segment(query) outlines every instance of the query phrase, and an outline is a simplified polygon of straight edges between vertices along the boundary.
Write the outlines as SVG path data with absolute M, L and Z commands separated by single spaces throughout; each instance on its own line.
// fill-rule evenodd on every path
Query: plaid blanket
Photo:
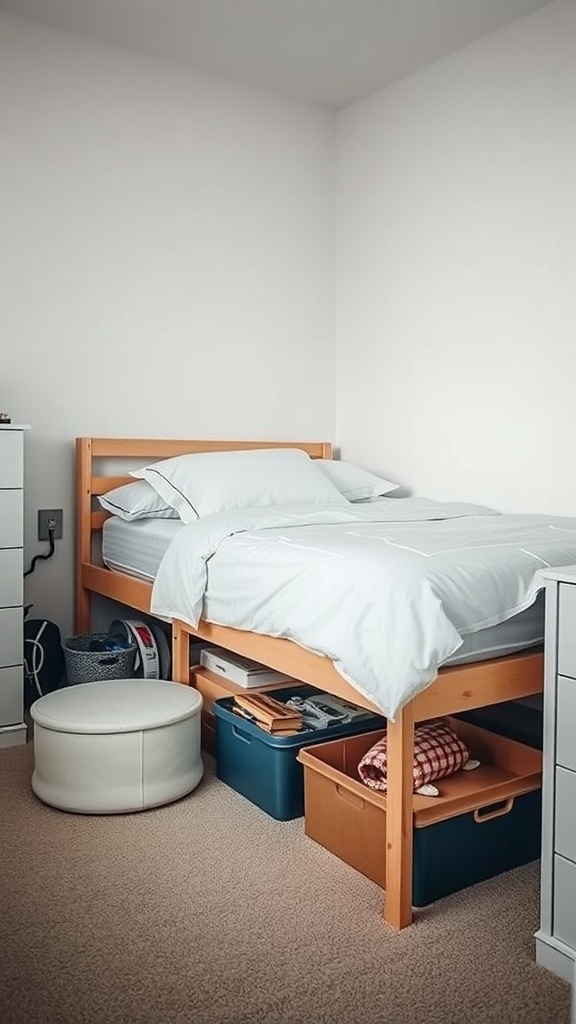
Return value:
M 465 745 L 445 719 L 435 719 L 416 726 L 414 737 L 413 787 L 415 791 L 436 779 L 442 778 L 462 768 L 469 758 L 469 753 Z M 387 737 L 386 735 L 369 749 L 359 762 L 358 773 L 362 781 L 371 788 L 386 792 L 387 784 Z

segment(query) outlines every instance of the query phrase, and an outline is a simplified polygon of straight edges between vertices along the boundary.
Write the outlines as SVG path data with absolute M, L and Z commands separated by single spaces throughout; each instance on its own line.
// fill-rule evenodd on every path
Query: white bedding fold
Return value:
M 532 604 L 542 586 L 539 568 L 576 562 L 576 519 L 530 515 L 501 515 L 486 507 L 462 503 L 442 503 L 423 498 L 385 499 L 368 505 L 344 507 L 287 506 L 212 515 L 186 526 L 175 536 L 162 560 L 153 586 L 151 612 L 197 625 L 201 616 L 214 620 L 207 611 L 207 560 L 238 555 L 242 570 L 226 604 L 225 625 L 291 639 L 305 647 L 331 658 L 339 672 L 392 719 L 406 702 L 435 679 L 439 666 L 462 644 L 462 636 L 508 619 Z

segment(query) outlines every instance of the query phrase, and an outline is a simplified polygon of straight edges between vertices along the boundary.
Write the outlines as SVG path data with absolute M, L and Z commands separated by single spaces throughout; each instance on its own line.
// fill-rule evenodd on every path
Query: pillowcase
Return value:
M 461 769 L 470 757 L 467 748 L 446 719 L 434 719 L 414 728 L 413 788 L 415 792 L 432 781 L 446 776 Z M 387 788 L 387 735 L 385 735 L 369 749 L 358 764 L 358 773 L 362 781 L 371 788 L 385 792 Z
M 334 484 L 345 498 L 350 502 L 365 500 L 372 497 L 385 495 L 391 491 L 397 489 L 399 485 L 379 477 L 352 463 L 338 460 L 317 460 L 315 463 L 320 469 Z
M 126 521 L 133 521 L 144 518 L 169 518 L 178 519 L 178 513 L 162 499 L 159 495 L 145 480 L 120 486 L 98 497 L 99 503 L 105 510 Z
M 289 504 L 343 505 L 347 503 L 336 487 L 316 466 L 314 461 L 300 449 L 276 448 L 202 453 L 179 456 L 154 463 L 142 469 L 132 471 L 130 475 L 147 481 L 164 501 L 174 509 L 185 524 L 214 513 L 252 507 L 280 506 Z

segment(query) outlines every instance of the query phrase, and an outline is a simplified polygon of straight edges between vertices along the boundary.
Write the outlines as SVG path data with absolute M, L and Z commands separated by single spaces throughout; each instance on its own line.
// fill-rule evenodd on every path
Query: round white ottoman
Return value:
M 200 750 L 200 716 L 202 697 L 195 688 L 165 680 L 119 679 L 80 684 L 59 689 L 37 700 L 30 709 L 34 725 L 34 747 L 35 763 L 31 788 L 43 802 L 63 810 L 80 813 L 107 814 L 130 812 L 162 805 L 186 795 L 197 786 L 204 774 Z

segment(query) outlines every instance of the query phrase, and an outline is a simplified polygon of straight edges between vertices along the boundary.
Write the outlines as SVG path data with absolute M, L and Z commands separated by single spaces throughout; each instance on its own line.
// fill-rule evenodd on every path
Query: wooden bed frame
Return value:
M 383 913 L 387 923 L 398 930 L 412 923 L 413 794 L 412 771 L 415 722 L 540 693 L 543 688 L 543 653 L 533 651 L 441 670 L 436 681 L 405 705 L 394 722 L 388 722 L 387 813 L 386 872 L 386 896 Z M 186 453 L 284 447 L 300 448 L 314 458 L 332 458 L 331 443 L 272 442 L 99 438 L 77 438 L 76 443 L 77 540 L 76 630 L 83 633 L 90 630 L 90 594 L 98 594 L 149 614 L 152 585 L 106 568 L 94 554 L 94 538 L 109 515 L 94 508 L 94 497 L 133 479 L 125 474 L 118 476 L 96 473 L 96 460 L 139 460 L 141 464 Z M 189 645 L 191 634 L 250 658 L 378 712 L 382 712 L 342 678 L 329 659 L 307 651 L 291 641 L 212 624 L 202 620 L 196 630 L 181 621 L 172 621 L 173 680 L 190 685 Z M 473 809 L 463 798 L 460 813 Z

